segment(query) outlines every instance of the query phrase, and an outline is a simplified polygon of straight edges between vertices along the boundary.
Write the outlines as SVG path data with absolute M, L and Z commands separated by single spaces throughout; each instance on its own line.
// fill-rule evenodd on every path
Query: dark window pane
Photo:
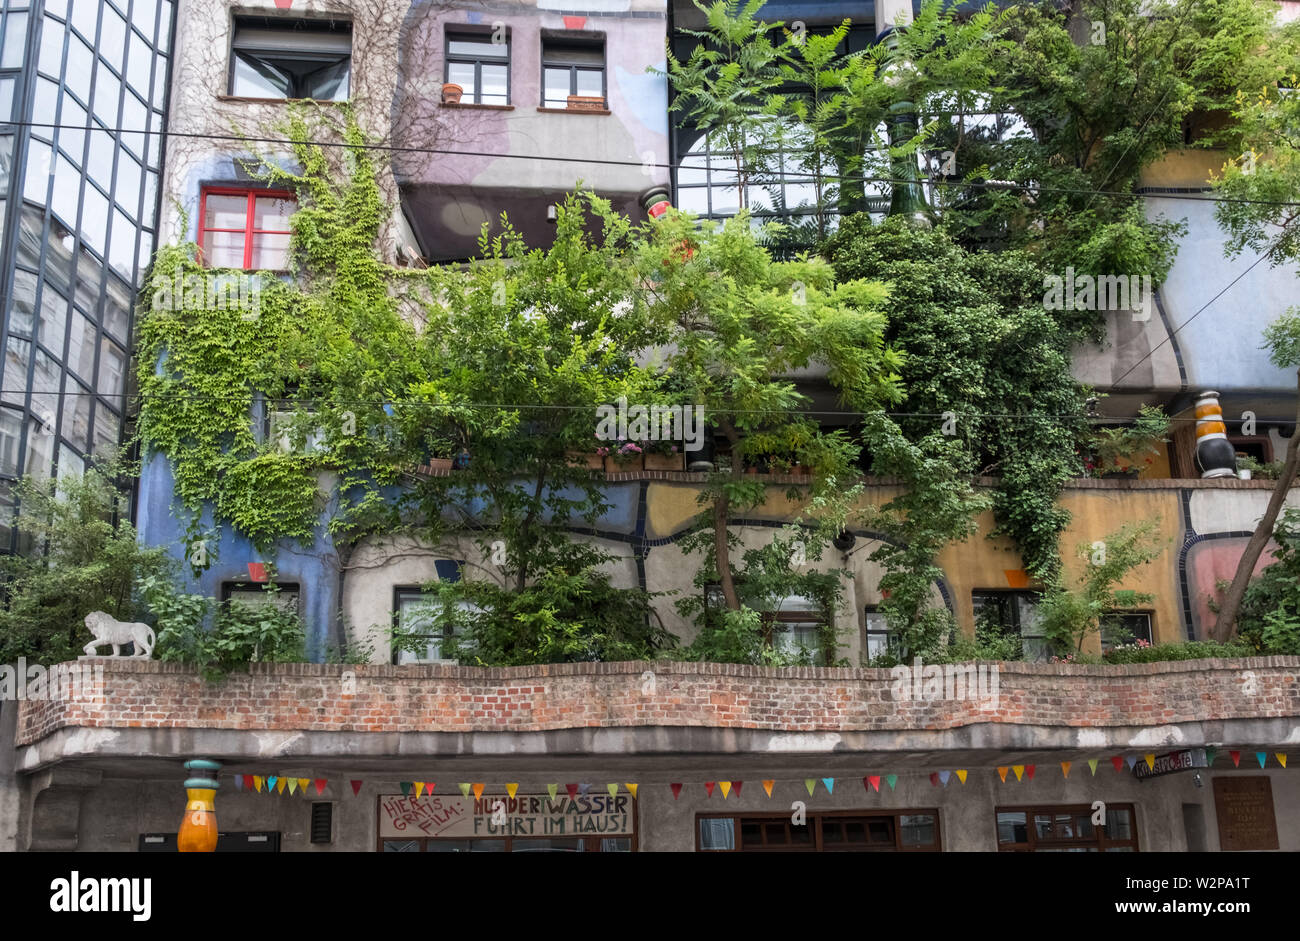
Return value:
M 936 819 L 931 815 L 902 815 L 899 820 L 901 841 L 903 846 L 912 846 L 933 845 L 936 839 Z
M 699 820 L 700 843 L 701 849 L 707 851 L 729 851 L 735 849 L 734 826 L 734 818 L 703 818 Z
M 37 276 L 27 271 L 17 270 L 14 275 L 13 284 L 13 296 L 11 304 L 10 325 L 11 332 L 30 337 L 34 326 L 35 300 L 37 284 Z
M 383 852 L 420 852 L 420 843 L 416 840 L 403 841 L 385 840 L 383 843 Z

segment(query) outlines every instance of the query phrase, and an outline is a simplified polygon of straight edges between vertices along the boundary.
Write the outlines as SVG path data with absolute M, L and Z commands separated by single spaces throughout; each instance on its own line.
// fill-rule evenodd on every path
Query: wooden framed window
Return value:
M 255 270 L 282 271 L 288 269 L 291 234 L 289 219 L 298 207 L 292 192 L 229 187 L 206 187 L 201 190 L 198 241 L 202 263 L 210 267 Z
M 1049 805 L 998 807 L 995 811 L 995 823 L 999 852 L 1138 852 L 1136 813 L 1132 804 L 1109 804 L 1106 808 L 1106 822 L 1104 826 L 1096 826 L 1091 823 L 1093 811 L 1090 805 Z
M 855 810 L 809 814 L 805 826 L 793 825 L 788 814 L 763 814 L 739 816 L 700 813 L 696 818 L 696 850 L 702 852 L 938 852 L 942 848 L 938 809 L 922 809 L 867 813 Z

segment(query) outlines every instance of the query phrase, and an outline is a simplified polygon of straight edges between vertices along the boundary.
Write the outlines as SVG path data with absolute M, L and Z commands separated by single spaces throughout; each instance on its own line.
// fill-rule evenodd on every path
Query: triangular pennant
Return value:
M 234 775 L 234 781 L 235 787 L 237 791 L 241 791 L 243 788 L 243 775 L 238 775 Z
M 317 795 L 320 796 L 323 792 L 327 785 L 327 779 L 315 779 L 314 784 Z
M 616 796 L 618 789 L 618 783 L 608 783 L 607 786 L 607 790 L 610 796 L 612 797 Z
M 1036 768 L 1036 765 L 1031 764 L 1026 766 L 1026 776 L 1028 780 L 1033 780 Z
M 1206 750 L 1207 765 L 1212 767 L 1217 757 L 1217 749 L 1213 747 L 1208 747 Z
M 1095 776 L 1096 771 L 1099 761 L 1098 759 L 1088 759 L 1087 764 L 1088 762 L 1092 776 Z
M 558 784 L 552 783 L 546 786 L 548 795 L 551 801 L 554 802 L 556 798 L 558 790 Z
M 704 784 L 707 796 L 711 798 L 712 796 L 714 787 L 716 782 L 706 781 Z
M 1063 777 L 1068 778 L 1072 762 L 1064 761 L 1060 763 L 1063 773 Z
M 472 790 L 476 800 L 481 799 L 485 786 L 484 782 L 474 782 L 472 785 Z
M 879 786 L 881 778 L 878 774 L 866 777 L 865 781 L 873 791 L 879 792 Z
M 625 783 L 624 785 L 635 801 L 637 797 L 637 790 L 639 785 L 636 783 Z M 739 783 L 737 783 L 737 793 L 739 793 Z
M 288 786 L 290 794 L 294 794 L 298 784 L 298 779 L 289 778 L 288 781 Z
M 823 778 L 822 781 L 828 792 L 828 794 L 833 794 L 833 788 L 835 783 L 834 778 Z
M 671 783 L 670 786 L 672 790 L 675 800 L 679 799 L 680 793 L 682 789 L 682 783 Z
M 896 774 L 888 774 L 885 778 L 892 792 L 894 790 L 898 777 Z
M 279 778 L 276 785 L 276 789 L 277 793 L 282 794 L 288 781 L 284 778 Z
M 816 783 L 815 779 L 805 779 L 804 783 L 810 797 L 813 795 L 815 789 Z
M 245 790 L 253 790 L 254 786 L 254 776 L 250 775 L 244 775 L 244 786 Z
M 775 782 L 773 779 L 768 779 L 761 782 L 766 793 L 769 798 L 772 796 L 772 789 Z
M 959 769 L 955 772 L 960 782 L 963 786 L 966 782 L 968 771 L 965 769 Z
M 939 782 L 939 774 L 936 772 L 932 772 L 929 776 L 932 786 L 938 786 Z
M 363 782 L 359 780 L 354 779 L 350 781 L 351 787 L 354 797 L 358 796 Z
M 728 798 L 731 788 L 731 781 L 720 781 L 719 785 L 724 801 Z
M 258 793 L 261 793 L 263 786 L 264 780 L 262 776 L 254 776 L 254 780 L 255 788 Z
M 578 783 L 566 783 L 565 787 L 568 795 L 571 800 L 576 798 L 578 791 Z
M 1013 765 L 1012 769 L 1015 773 L 1017 780 L 1019 781 L 1023 779 L 1025 769 L 1025 765 Z
M 268 792 L 275 789 L 276 785 L 279 780 L 277 776 L 268 776 L 266 780 L 267 780 L 267 786 Z
M 1009 768 L 1005 766 L 999 766 L 997 769 L 1002 783 L 1005 783 L 1007 775 Z
M 1287 768 L 1287 755 L 1284 753 L 1275 753 L 1275 757 L 1282 768 Z
M 1155 757 L 1156 757 L 1154 753 L 1148 753 L 1144 755 L 1144 760 L 1147 765 L 1149 770 L 1154 770 Z
M 508 797 L 512 799 L 515 797 L 519 785 L 516 781 L 515 783 L 508 783 L 505 785 Z
M 742 781 L 733 781 L 732 784 L 734 790 L 738 797 L 741 795 L 743 783 Z
M 1257 752 L 1256 755 L 1258 761 L 1261 768 L 1264 768 L 1266 763 L 1267 758 L 1267 754 L 1264 752 Z
M 943 786 L 946 787 L 951 777 L 951 772 L 947 770 L 938 772 L 939 778 Z
M 411 782 L 399 782 L 399 786 L 402 792 L 403 796 L 409 796 L 412 786 Z
M 1121 772 L 1123 764 L 1123 757 L 1117 755 L 1110 759 L 1116 772 Z
M 431 796 L 436 786 L 436 782 L 425 782 L 425 791 Z
M 309 778 L 298 778 L 297 781 L 299 787 L 305 794 L 311 782 Z
M 580 795 L 584 796 L 588 794 L 593 784 L 584 782 L 579 782 L 578 786 Z
M 463 797 L 468 797 L 471 789 L 471 784 L 467 782 L 457 783 Z
M 1230 750 L 1229 754 L 1232 761 L 1235 767 L 1239 767 L 1240 757 L 1240 751 L 1236 750 Z
M 424 788 L 424 782 L 420 781 L 417 781 L 413 783 L 415 798 L 418 799 L 422 796 Z
M 1131 756 L 1126 756 L 1125 760 L 1130 771 L 1132 771 L 1136 764 L 1137 760 L 1136 756 L 1129 755 Z

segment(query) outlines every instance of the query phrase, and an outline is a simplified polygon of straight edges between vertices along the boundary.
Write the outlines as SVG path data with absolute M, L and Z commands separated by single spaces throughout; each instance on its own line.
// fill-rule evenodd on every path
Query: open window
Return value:
M 261 99 L 311 99 L 325 101 L 347 101 L 350 93 L 352 31 L 351 22 L 334 19 L 281 20 L 262 17 L 235 17 L 228 93 L 234 96 Z

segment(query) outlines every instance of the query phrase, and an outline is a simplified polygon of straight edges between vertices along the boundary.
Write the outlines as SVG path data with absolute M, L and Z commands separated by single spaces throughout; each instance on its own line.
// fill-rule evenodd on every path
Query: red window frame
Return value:
M 207 232 L 241 233 L 245 238 L 242 270 L 252 270 L 253 236 L 264 234 L 272 235 L 291 234 L 289 230 L 254 229 L 255 209 L 255 199 L 286 199 L 297 203 L 296 195 L 291 191 L 255 189 L 234 187 L 205 187 L 201 188 L 198 227 L 199 256 L 202 263 L 206 265 L 203 255 Z M 206 201 L 209 196 L 246 196 L 246 214 L 244 227 L 239 229 L 231 228 L 210 228 L 206 226 Z

